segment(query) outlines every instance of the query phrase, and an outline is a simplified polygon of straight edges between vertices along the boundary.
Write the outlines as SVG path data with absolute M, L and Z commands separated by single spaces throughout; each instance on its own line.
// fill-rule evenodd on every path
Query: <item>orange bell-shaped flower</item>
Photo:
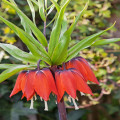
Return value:
M 97 79 L 91 69 L 89 65 L 85 59 L 81 57 L 77 57 L 72 59 L 66 63 L 66 67 L 67 69 L 72 68 L 74 68 L 78 70 L 82 75 L 85 79 L 87 82 L 88 80 L 93 82 L 97 84 L 99 84 L 98 80 Z
M 56 85 L 58 90 L 58 95 L 57 99 L 59 103 L 65 92 L 67 92 L 72 98 L 76 99 L 76 92 L 77 90 L 81 92 L 93 95 L 91 90 L 88 86 L 86 82 L 83 77 L 76 69 L 70 68 L 71 69 L 63 70 L 59 70 L 55 72 Z
M 26 77 L 27 71 L 23 71 L 21 72 L 20 72 L 16 81 L 14 88 L 11 93 L 10 96 L 11 97 L 16 94 L 22 90 L 22 87 L 21 87 L 23 83 L 22 82 L 22 81 L 26 81 Z
M 38 71 L 34 70 L 30 70 L 32 71 L 28 71 L 26 75 L 26 79 L 22 80 L 21 88 L 23 93 L 23 96 L 22 99 L 24 96 L 28 99 L 26 100 L 30 100 L 35 94 L 35 91 L 34 87 L 36 72 Z
M 26 100 L 31 100 L 31 107 L 30 107 L 32 110 L 33 106 L 33 97 L 37 96 L 36 95 L 36 93 L 41 97 L 39 98 L 43 98 L 45 102 L 45 110 L 48 110 L 47 103 L 48 99 L 49 101 L 49 96 L 51 92 L 52 92 L 57 95 L 58 94 L 54 79 L 52 74 L 49 68 L 45 68 L 47 69 L 37 70 L 24 71 L 19 74 L 13 90 L 11 94 L 10 93 L 10 97 L 11 97 L 20 91 L 22 91 L 23 95 L 22 98 L 26 97 L 28 99 Z
M 37 72 L 35 77 L 34 86 L 36 93 L 46 101 L 49 99 L 49 96 L 51 92 L 52 92 L 57 95 L 57 91 L 55 83 L 53 76 L 51 72 L 48 68 L 43 69 L 38 71 Z

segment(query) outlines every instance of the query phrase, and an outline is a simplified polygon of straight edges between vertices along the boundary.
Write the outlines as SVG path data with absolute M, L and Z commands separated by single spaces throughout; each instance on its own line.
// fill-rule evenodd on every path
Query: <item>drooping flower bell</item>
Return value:
M 88 63 L 84 58 L 81 57 L 77 57 L 72 59 L 66 63 L 66 68 L 69 69 L 70 68 L 74 68 L 78 70 L 82 75 L 85 79 L 86 81 L 90 80 L 89 81 L 95 82 L 93 83 L 99 84 L 99 83 L 97 79 L 91 69 Z
M 23 91 L 24 90 L 23 85 L 24 87 L 23 83 L 23 81 L 27 80 L 26 79 L 26 77 L 27 71 L 23 71 L 21 72 L 20 72 L 17 78 L 14 88 L 11 93 L 10 96 L 11 97 L 16 94 L 22 90 Z M 25 85 L 25 81 L 24 83 Z
M 44 99 L 45 103 L 45 110 L 48 110 L 47 103 L 48 99 L 49 101 L 49 96 L 51 92 L 52 92 L 57 95 L 57 91 L 54 79 L 52 74 L 49 68 L 44 68 L 46 69 L 39 70 L 41 69 L 37 70 L 24 71 L 19 74 L 15 85 L 13 90 L 10 96 L 11 97 L 17 93 L 22 90 L 23 95 L 22 98 L 25 97 L 28 99 L 26 100 L 31 100 L 31 107 L 30 107 L 32 110 L 33 106 L 33 97 L 37 97 L 36 96 L 37 93 L 40 97 L 40 98 Z
M 71 100 L 72 99 L 76 110 L 77 109 L 78 109 L 75 99 L 77 99 L 76 91 L 80 91 L 81 95 L 85 94 L 84 93 L 93 95 L 91 90 L 87 84 L 87 80 L 89 80 L 93 82 L 98 84 L 98 82 L 94 74 L 90 68 L 90 67 L 85 59 L 81 57 L 77 57 L 63 64 L 62 68 L 58 66 L 51 67 L 50 69 L 48 68 L 39 69 L 41 68 L 39 66 L 40 62 L 39 60 L 38 65 L 38 66 L 36 70 L 23 71 L 19 74 L 14 88 L 10 96 L 10 97 L 14 95 L 20 91 L 22 91 L 23 94 L 22 98 L 26 97 L 28 99 L 26 100 L 31 100 L 31 104 L 30 108 L 33 108 L 33 97 L 37 97 L 36 96 L 37 93 L 40 97 L 40 98 L 44 99 L 45 103 L 45 110 L 48 110 L 47 103 L 48 99 L 49 101 L 49 96 L 51 92 L 57 95 L 57 102 L 59 103 L 61 100 L 65 92 L 67 92 L 69 96 L 67 100 Z M 51 73 L 53 72 L 53 74 Z M 52 72 L 51 71 L 52 69 Z
M 48 101 L 50 93 L 52 92 L 57 95 L 57 91 L 55 83 L 53 76 L 51 72 L 48 68 L 44 68 L 46 69 L 43 69 L 39 71 L 38 70 L 35 78 L 35 83 L 34 81 L 35 85 L 34 87 L 36 92 L 39 96 L 40 96 L 46 101 Z
M 72 99 L 76 110 L 77 108 L 78 110 L 77 103 L 76 105 L 75 100 L 77 96 L 76 97 L 76 92 L 77 90 L 81 92 L 93 95 L 91 90 L 87 84 L 84 78 L 81 74 L 80 72 L 73 68 L 67 69 L 64 68 L 64 70 L 57 70 L 55 73 L 56 85 L 58 90 L 58 94 L 57 99 L 59 103 L 62 98 L 65 92 L 67 92 L 67 93 Z

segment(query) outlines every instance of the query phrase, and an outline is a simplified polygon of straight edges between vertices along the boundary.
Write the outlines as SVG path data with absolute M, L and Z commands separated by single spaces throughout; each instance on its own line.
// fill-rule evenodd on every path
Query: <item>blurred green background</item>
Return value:
M 93 84 L 89 84 L 94 94 L 94 97 L 88 96 L 82 96 L 78 93 L 79 98 L 78 104 L 80 108 L 77 112 L 72 108 L 74 104 L 70 104 L 65 97 L 65 102 L 67 109 L 68 116 L 68 120 L 120 120 L 120 42 L 114 43 L 107 45 L 96 47 L 87 48 L 80 52 L 80 56 L 82 56 L 88 60 L 97 77 L 100 82 L 100 86 Z M 72 35 L 72 40 L 70 46 L 71 46 L 85 37 L 104 29 L 111 25 L 116 20 L 116 24 L 114 28 L 104 34 L 101 38 L 120 38 L 120 0 L 91 0 L 87 12 L 83 16 L 83 18 L 79 21 L 75 30 Z M 27 103 L 26 99 L 21 100 L 21 92 L 10 99 L 9 96 L 14 86 L 17 75 L 16 75 L 1 83 L 0 84 L 0 120 L 58 120 L 58 114 L 57 107 L 55 103 L 55 98 L 51 97 L 48 103 L 49 107 L 49 111 L 47 112 L 44 111 L 44 103 L 39 100 L 34 102 L 34 110 L 29 110 L 30 102 L 29 100 Z M 17 46 L 24 51 L 29 51 L 26 47 L 18 37 L 14 33 L 12 30 L 0 21 L 0 42 L 8 43 L 13 44 Z M 69 20 L 69 24 L 73 23 L 73 18 L 81 11 L 85 4 L 87 0 L 72 0 L 67 8 L 66 13 L 67 19 Z M 0 15 L 9 20 L 18 26 L 22 28 L 19 17 L 14 10 L 10 7 L 4 4 L 0 2 Z M 0 63 L 19 63 L 21 62 L 12 57 L 7 53 L 0 48 Z M 31 13 L 28 5 L 26 0 L 15 0 L 21 10 L 28 16 L 32 19 Z M 36 6 L 36 22 L 38 27 L 42 32 L 43 28 L 43 23 L 39 15 L 38 9 Z M 47 20 L 47 24 L 52 20 L 54 16 L 56 11 L 55 12 L 55 8 L 52 13 L 48 16 Z M 47 27 L 47 38 L 49 38 L 53 23 Z

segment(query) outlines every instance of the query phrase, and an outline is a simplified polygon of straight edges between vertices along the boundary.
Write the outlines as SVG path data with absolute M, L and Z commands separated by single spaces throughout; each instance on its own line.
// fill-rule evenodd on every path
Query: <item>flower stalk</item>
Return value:
M 59 120 L 67 120 L 67 113 L 66 112 L 65 104 L 64 104 L 64 96 L 59 103 L 57 102 L 57 107 L 58 107 Z M 52 71 L 53 77 L 55 78 L 55 72 L 57 70 L 57 66 L 53 66 L 51 67 L 51 71 Z M 47 17 L 46 17 L 46 20 L 44 21 L 44 29 L 43 29 L 43 33 L 46 38 L 46 20 L 47 20 Z M 39 60 L 37 66 L 40 69 L 39 64 L 40 64 L 40 61 Z M 64 64 L 64 68 L 65 68 L 65 64 Z M 55 83 L 56 83 L 56 80 Z M 57 99 L 57 96 L 56 99 Z M 48 107 L 47 110 L 48 110 Z M 47 48 L 46 48 L 47 49 Z M 46 104 L 45 105 L 46 105 Z M 46 107 L 45 107 L 46 108 Z M 46 110 L 46 109 L 45 110 Z
M 64 97 L 62 97 L 61 101 L 58 103 L 57 101 L 58 112 L 59 116 L 59 120 L 67 120 L 67 114 L 64 102 Z M 57 70 L 57 66 L 52 66 L 51 69 L 54 79 L 55 77 L 55 71 Z M 56 84 L 56 81 L 55 82 Z M 57 97 L 56 98 L 57 100 Z
M 59 118 L 59 120 L 67 120 L 67 115 L 65 106 L 63 97 L 60 102 L 57 104 L 58 108 Z

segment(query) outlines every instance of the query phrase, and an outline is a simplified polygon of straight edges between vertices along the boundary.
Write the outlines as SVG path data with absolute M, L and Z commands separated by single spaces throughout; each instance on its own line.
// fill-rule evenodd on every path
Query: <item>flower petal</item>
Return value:
M 91 81 L 97 84 L 99 84 L 99 83 L 93 72 L 90 67 L 88 63 L 84 58 L 80 57 L 79 60 L 80 60 L 87 71 L 88 72 L 88 76 L 87 76 L 89 81 Z
M 69 64 L 70 69 L 72 67 L 76 69 L 82 74 L 86 81 L 88 80 L 88 79 L 87 75 L 88 77 L 88 73 L 84 66 L 80 61 L 76 60 L 74 61 L 70 61 Z
M 94 74 L 89 65 L 85 59 L 81 57 L 78 57 L 74 58 L 66 63 L 66 67 L 67 69 L 71 68 L 75 68 L 76 69 L 82 74 L 86 81 L 88 80 L 93 82 L 97 84 L 99 84 L 98 80 L 97 79 Z
M 62 98 L 64 94 L 65 90 L 64 86 L 60 77 L 60 72 L 58 71 L 56 72 L 55 73 L 55 77 L 57 89 L 58 91 L 57 100 L 59 103 Z
M 51 90 L 51 92 L 52 92 L 57 95 L 58 94 L 57 89 L 55 83 L 55 81 L 51 72 L 49 69 L 43 69 L 42 71 L 46 77 L 49 84 L 49 86 Z
M 75 79 L 74 81 L 74 76 L 73 76 L 71 71 L 69 70 L 64 71 L 66 72 L 61 72 L 60 77 L 63 83 L 65 90 L 71 97 L 76 98 L 76 93 L 77 87 Z
M 72 73 L 73 74 L 75 79 L 73 80 L 76 80 L 77 87 L 77 91 L 78 90 L 81 92 L 93 95 L 91 90 L 85 81 L 81 74 L 78 74 L 80 73 L 74 70 Z
M 29 100 L 30 100 L 35 93 L 34 87 L 34 83 L 35 79 L 36 71 L 30 71 L 27 73 L 26 80 L 24 89 L 24 93 L 22 94 L 26 95 L 28 101 Z
M 51 89 L 50 91 L 48 80 L 44 73 L 42 71 L 38 71 L 35 77 L 34 87 L 37 94 L 41 97 L 46 101 L 49 99 L 49 96 L 51 92 Z
M 11 94 L 10 93 L 10 97 L 11 97 L 20 91 L 21 91 L 21 83 L 24 78 L 26 74 L 26 71 L 24 71 L 20 73 L 19 74 L 15 84 L 14 88 Z
M 75 77 L 71 74 L 71 71 L 69 70 L 65 70 L 61 71 L 57 71 L 55 74 L 56 83 L 58 91 L 58 98 L 57 99 L 59 103 L 64 94 L 64 92 L 66 92 L 71 96 L 74 98 L 76 98 L 76 89 L 77 91 L 76 80 L 75 82 L 73 78 Z

